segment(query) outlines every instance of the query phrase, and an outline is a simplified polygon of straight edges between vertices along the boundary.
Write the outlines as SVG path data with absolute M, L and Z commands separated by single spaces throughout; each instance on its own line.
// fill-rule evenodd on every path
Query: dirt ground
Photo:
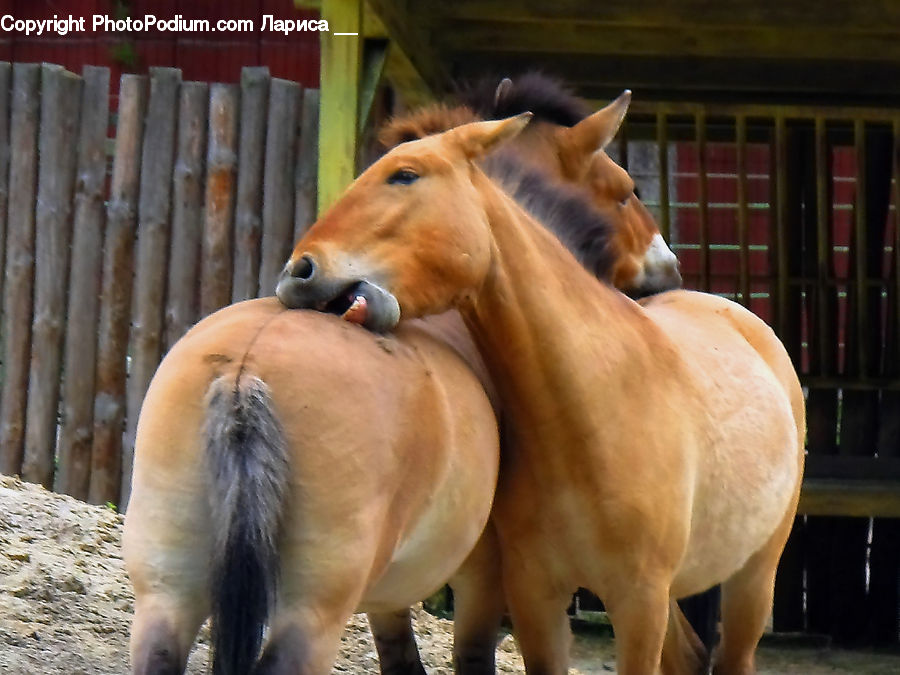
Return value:
M 110 509 L 87 505 L 8 477 L 0 477 L 0 673 L 11 675 L 114 675 L 128 672 L 127 644 L 133 598 L 119 552 L 122 518 Z M 900 656 L 807 649 L 764 649 L 760 650 L 760 672 L 765 675 L 780 673 L 813 675 L 840 674 L 900 674 Z M 416 628 L 425 666 L 432 675 L 450 675 L 451 624 L 419 610 L 416 614 Z M 358 674 L 377 673 L 377 659 L 364 616 L 351 619 L 342 641 L 341 655 L 332 672 Z M 614 672 L 613 641 L 608 637 L 577 635 L 573 651 L 573 673 L 584 675 Z M 498 673 L 521 673 L 525 671 L 512 639 L 507 635 L 498 649 Z M 188 673 L 206 673 L 208 651 L 205 631 L 190 658 Z

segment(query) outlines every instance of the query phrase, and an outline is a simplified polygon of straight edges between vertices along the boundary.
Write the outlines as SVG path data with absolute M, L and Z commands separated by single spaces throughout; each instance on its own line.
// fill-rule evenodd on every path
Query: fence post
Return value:
M 300 88 L 295 82 L 273 78 L 270 88 L 269 115 L 267 129 L 263 207 L 263 224 L 262 255 L 260 267 L 259 296 L 273 295 L 277 278 L 292 248 L 294 206 L 293 201 L 294 183 L 292 175 L 294 169 L 298 103 Z
M 232 252 L 232 229 L 233 225 L 235 176 L 237 165 L 237 117 L 239 109 L 239 90 L 235 85 L 213 84 L 210 91 L 209 132 L 208 150 L 206 158 L 207 168 L 201 263 L 201 315 L 206 316 L 230 302 L 233 259 Z
M 130 488 L 137 420 L 146 390 L 160 361 L 162 342 L 162 319 L 170 236 L 171 190 L 180 71 L 173 68 L 152 68 L 145 135 L 152 142 L 143 144 L 138 212 L 139 227 L 135 263 L 135 286 L 132 311 L 131 366 L 126 389 L 126 432 L 122 451 L 121 506 L 127 505 Z
M 81 104 L 81 120 L 78 145 L 78 163 L 72 243 L 72 260 L 69 291 L 69 316 L 66 326 L 62 404 L 63 410 L 58 452 L 57 489 L 82 500 L 87 499 L 89 490 L 93 420 L 93 396 L 95 384 L 97 329 L 103 240 L 104 204 L 106 173 L 106 144 L 109 115 L 109 68 L 86 66 L 83 71 L 84 87 Z
M 204 163 L 208 106 L 208 84 L 199 82 L 188 82 L 181 85 L 179 100 L 177 153 L 173 178 L 172 213 L 172 225 L 165 321 L 165 349 L 170 348 L 196 320 L 198 315 L 197 289 L 198 285 L 202 228 Z
M 89 498 L 92 503 L 118 502 L 120 492 L 122 436 L 124 418 L 129 328 L 131 304 L 134 249 L 137 220 L 136 204 L 138 196 L 146 98 L 146 77 L 126 74 L 121 77 L 113 169 L 107 211 L 107 223 L 105 236 L 94 410 L 94 423 Z
M 7 235 L 7 210 L 9 193 L 8 189 L 10 150 L 10 121 L 9 117 L 12 71 L 10 63 L 0 62 L 0 299 L 2 299 L 2 294 L 5 266 L 5 255 Z
M 41 70 L 39 64 L 14 64 L 13 71 L 10 140 L 11 161 L 10 165 L 8 219 L 17 225 L 9 230 L 6 253 L 4 315 L 4 338 L 2 400 L 0 404 L 0 451 L 2 455 L 2 472 L 6 474 L 21 473 L 31 344 L 32 301 L 34 268 L 35 204 L 38 156 L 37 152 Z
M 301 121 L 297 157 L 295 197 L 294 234 L 293 243 L 297 242 L 316 219 L 317 187 L 317 165 L 319 138 L 319 91 L 314 89 L 305 89 L 303 95 Z
M 236 302 L 256 297 L 259 283 L 260 252 L 262 232 L 262 201 L 263 169 L 269 86 L 269 72 L 267 68 L 244 68 L 242 72 L 239 151 L 235 213 L 234 268 L 231 300 Z

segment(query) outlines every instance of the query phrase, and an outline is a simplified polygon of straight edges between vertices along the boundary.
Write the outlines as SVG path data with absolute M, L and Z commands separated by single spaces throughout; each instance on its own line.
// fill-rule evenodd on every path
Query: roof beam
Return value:
M 837 58 L 860 61 L 900 61 L 900 30 L 895 26 L 864 32 L 849 32 L 844 29 L 829 29 L 800 26 L 779 28 L 771 27 L 691 25 L 673 26 L 645 25 L 626 26 L 566 21 L 557 18 L 539 23 L 512 23 L 500 21 L 447 21 L 441 33 L 440 47 L 453 51 L 512 52 L 540 51 L 549 54 L 620 55 L 680 57 L 684 56 L 780 59 L 832 60 Z

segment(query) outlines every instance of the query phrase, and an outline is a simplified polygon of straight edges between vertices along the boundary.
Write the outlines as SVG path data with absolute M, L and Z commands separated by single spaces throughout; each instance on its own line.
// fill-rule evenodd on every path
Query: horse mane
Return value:
M 500 151 L 488 156 L 483 163 L 484 172 L 494 181 L 521 207 L 539 223 L 557 237 L 561 242 L 591 274 L 604 281 L 609 281 L 615 258 L 610 245 L 614 228 L 578 190 L 567 185 L 561 185 L 542 172 L 528 167 L 515 157 L 514 153 Z
M 482 119 L 478 117 L 474 111 L 466 106 L 451 106 L 441 103 L 424 106 L 410 113 L 395 116 L 382 126 L 378 134 L 378 140 L 383 149 L 387 150 L 399 144 L 443 132 L 455 127 Z
M 490 78 L 486 77 L 460 87 L 457 92 L 457 97 L 483 119 L 502 119 L 530 111 L 535 115 L 535 119 L 569 127 L 573 126 L 586 117 L 592 112 L 587 103 L 577 95 L 560 80 L 537 71 L 530 71 L 514 77 L 510 85 L 497 97 L 497 88 L 501 79 L 496 77 Z

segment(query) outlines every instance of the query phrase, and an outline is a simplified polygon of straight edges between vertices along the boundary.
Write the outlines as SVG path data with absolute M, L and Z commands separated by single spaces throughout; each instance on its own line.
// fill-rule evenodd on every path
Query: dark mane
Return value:
M 457 94 L 461 101 L 484 119 L 502 119 L 529 111 L 533 113 L 536 119 L 564 126 L 572 126 L 589 115 L 591 111 L 586 102 L 577 96 L 559 80 L 539 72 L 532 71 L 514 77 L 511 84 L 498 99 L 496 93 L 501 78 L 484 78 L 468 85 L 464 85 L 458 90 Z
M 499 152 L 488 157 L 483 164 L 486 174 L 500 185 L 518 204 L 547 229 L 552 232 L 588 271 L 599 279 L 609 282 L 615 257 L 610 245 L 614 227 L 593 206 L 588 200 L 575 189 L 567 185 L 561 185 L 541 172 L 525 166 L 509 153 Z

